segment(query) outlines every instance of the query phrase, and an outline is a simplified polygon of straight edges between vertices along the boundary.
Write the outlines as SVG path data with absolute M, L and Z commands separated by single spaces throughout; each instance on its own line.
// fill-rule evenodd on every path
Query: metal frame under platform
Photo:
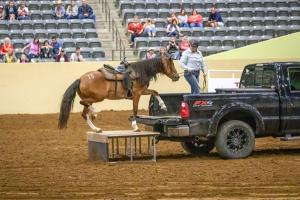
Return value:
M 102 160 L 110 163 L 122 160 L 123 159 L 133 161 L 135 157 L 135 159 L 141 160 L 146 156 L 151 157 L 151 161 L 156 161 L 156 153 L 155 138 L 160 134 L 157 132 L 151 132 L 147 131 L 139 132 L 135 132 L 128 130 L 120 130 L 118 131 L 105 131 L 101 133 L 91 132 L 87 132 L 88 150 L 88 156 L 90 161 L 95 161 Z M 142 149 L 146 146 L 146 150 Z

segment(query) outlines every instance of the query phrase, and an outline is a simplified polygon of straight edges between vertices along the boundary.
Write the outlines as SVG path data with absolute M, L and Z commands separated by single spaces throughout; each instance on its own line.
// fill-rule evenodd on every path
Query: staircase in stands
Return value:
M 116 49 L 116 42 L 117 41 L 113 40 L 112 32 L 109 28 L 109 23 L 110 22 L 106 21 L 106 17 L 105 12 L 102 11 L 102 5 L 100 1 L 101 0 L 89 0 L 89 3 L 92 7 L 96 16 L 96 27 L 102 46 L 105 50 L 105 52 L 107 60 L 120 60 L 120 51 L 119 53 L 120 48 Z M 121 38 L 122 41 L 125 47 L 125 55 L 128 61 L 129 60 L 137 60 L 138 58 L 136 54 L 134 54 L 134 49 L 129 47 L 129 43 L 128 38 L 126 35 L 126 29 L 127 28 L 122 25 L 122 18 L 120 18 L 118 14 L 119 12 L 118 8 L 115 7 L 114 2 L 113 0 L 108 0 L 107 2 L 110 9 L 111 20 L 112 19 L 114 19 L 116 26 L 116 27 L 120 34 Z M 112 56 L 113 52 L 114 50 L 114 56 L 113 54 Z

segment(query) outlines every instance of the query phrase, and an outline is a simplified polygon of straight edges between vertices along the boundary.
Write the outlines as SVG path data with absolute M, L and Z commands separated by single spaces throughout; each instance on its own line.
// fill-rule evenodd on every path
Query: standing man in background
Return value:
M 202 53 L 198 50 L 198 42 L 196 41 L 190 41 L 190 48 L 184 51 L 180 60 L 180 65 L 181 67 L 184 71 L 184 76 L 187 81 L 191 87 L 191 93 L 194 94 L 200 94 L 199 79 L 200 70 L 201 70 L 203 74 L 204 80 L 206 80 L 205 67 L 205 63 L 204 65 Z

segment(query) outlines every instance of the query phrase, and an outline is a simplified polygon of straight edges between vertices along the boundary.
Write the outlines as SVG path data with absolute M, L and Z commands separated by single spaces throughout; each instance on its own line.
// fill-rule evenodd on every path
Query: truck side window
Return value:
M 262 82 L 262 87 L 265 88 L 271 88 L 275 87 L 275 82 L 276 78 L 275 80 L 276 75 L 275 74 L 275 70 L 272 68 L 270 68 L 266 67 L 266 69 L 265 67 L 263 71 Z
M 289 73 L 290 85 L 291 91 L 300 91 L 300 68 L 289 68 Z

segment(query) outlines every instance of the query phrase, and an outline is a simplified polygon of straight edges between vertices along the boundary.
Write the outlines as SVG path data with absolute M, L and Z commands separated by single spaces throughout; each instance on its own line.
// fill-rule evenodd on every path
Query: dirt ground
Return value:
M 215 151 L 207 156 L 196 157 L 186 154 L 178 143 L 174 142 L 160 141 L 157 147 L 159 156 L 157 163 L 131 163 L 127 162 L 110 165 L 101 162 L 93 163 L 87 160 L 87 149 L 86 132 L 88 127 L 78 114 L 72 114 L 70 119 L 69 128 L 65 131 L 57 131 L 57 114 L 50 115 L 0 115 L 0 199 L 134 199 L 280 199 L 300 199 L 300 141 L 284 142 L 271 138 L 257 139 L 256 148 L 252 156 L 246 159 L 236 160 L 222 160 Z M 127 111 L 107 111 L 101 112 L 95 124 L 106 130 L 130 129 L 130 124 L 127 120 L 131 113 Z

